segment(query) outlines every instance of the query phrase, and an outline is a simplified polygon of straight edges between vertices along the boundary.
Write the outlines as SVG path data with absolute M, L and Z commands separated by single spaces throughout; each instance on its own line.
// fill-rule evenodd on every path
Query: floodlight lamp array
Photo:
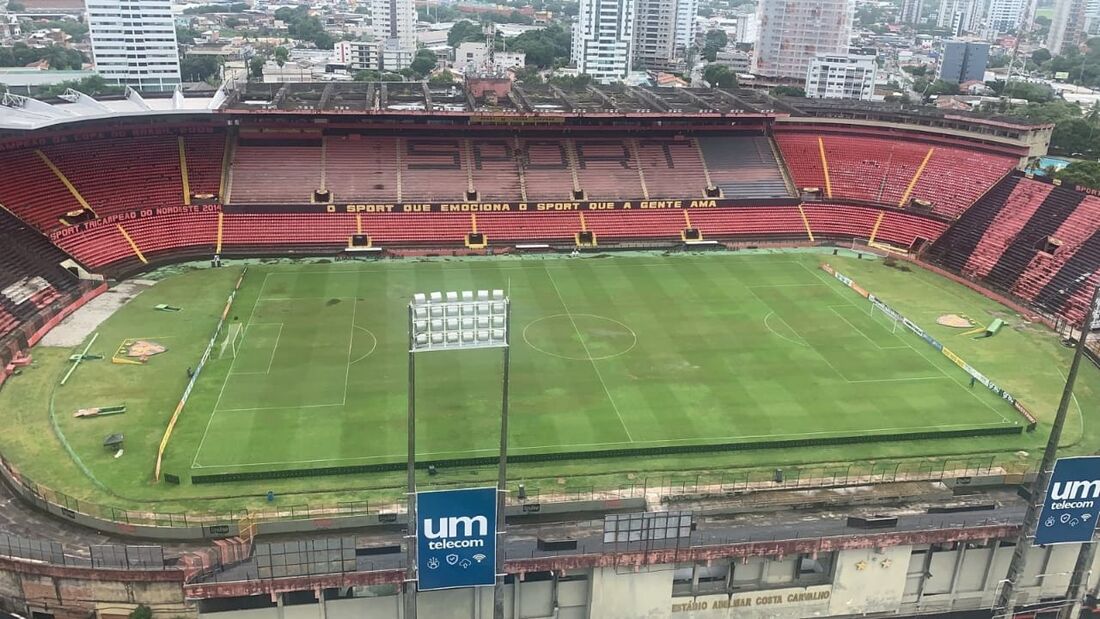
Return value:
M 409 306 L 410 316 L 410 348 L 412 352 L 443 350 L 506 347 L 508 343 L 508 322 L 509 301 L 502 290 L 480 290 L 476 291 L 416 293 Z

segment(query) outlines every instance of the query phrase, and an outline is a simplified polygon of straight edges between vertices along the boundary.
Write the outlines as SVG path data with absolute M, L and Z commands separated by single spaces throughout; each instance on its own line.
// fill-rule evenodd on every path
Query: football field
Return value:
M 181 476 L 403 462 L 406 448 L 407 302 L 416 292 L 505 288 L 512 299 L 510 447 L 513 454 L 546 454 L 676 446 L 741 445 L 781 440 L 821 440 L 1019 426 L 1020 419 L 1010 405 L 978 385 L 953 363 L 818 267 L 827 255 L 796 254 L 665 256 L 558 259 L 251 265 L 227 322 L 169 444 L 165 470 Z M 417 453 L 422 461 L 494 456 L 498 440 L 502 356 L 499 350 L 432 352 L 417 355 Z

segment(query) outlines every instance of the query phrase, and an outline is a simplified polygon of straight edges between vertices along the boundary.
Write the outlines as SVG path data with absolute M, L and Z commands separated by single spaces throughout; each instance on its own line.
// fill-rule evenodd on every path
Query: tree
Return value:
M 769 94 L 774 97 L 786 96 L 793 97 L 805 97 L 806 95 L 805 91 L 802 87 L 788 86 L 779 86 L 771 89 Z
M 181 76 L 184 81 L 191 81 L 195 82 L 206 81 L 213 77 L 218 75 L 220 71 L 220 62 L 218 58 L 214 56 L 200 55 L 186 55 L 181 61 L 180 66 Z
M 124 87 L 108 84 L 105 79 L 98 75 L 93 75 L 81 80 L 71 80 L 39 89 L 35 92 L 35 96 L 45 99 L 52 98 L 64 93 L 70 88 L 91 96 L 123 93 Z
M 446 86 L 456 84 L 457 80 L 454 74 L 449 70 L 445 69 L 429 79 L 429 84 L 433 86 Z
M 422 78 L 428 75 L 436 66 L 438 62 L 438 58 L 435 53 L 428 49 L 419 49 L 409 67 L 415 77 Z
M 265 60 L 262 56 L 253 56 L 249 62 L 249 71 L 251 76 L 258 79 L 263 77 L 263 67 Z
M 7 3 L 7 10 L 14 13 L 23 12 L 27 9 L 22 3 L 12 0 Z
M 571 43 L 571 34 L 559 24 L 552 24 L 546 28 L 528 31 L 508 40 L 506 45 L 509 50 L 526 53 L 526 64 L 535 66 L 541 69 L 548 69 L 563 66 L 569 63 Z
M 45 23 L 43 27 L 48 29 L 57 28 L 72 38 L 72 42 L 76 43 L 83 42 L 87 36 L 88 32 L 88 28 L 85 24 L 75 20 L 69 19 L 52 20 Z
M 336 40 L 325 30 L 323 25 L 317 17 L 309 14 L 309 6 L 299 6 L 297 7 L 283 7 L 274 12 L 275 18 L 286 22 L 288 34 L 297 39 L 310 42 L 320 49 L 332 49 Z
M 722 30 L 713 29 L 708 31 L 705 36 L 705 41 L 702 56 L 709 62 L 714 62 L 717 57 L 717 53 L 728 45 L 728 35 Z
M 279 46 L 274 49 L 274 59 L 279 67 L 283 67 L 289 58 L 289 50 L 285 47 Z
M 366 70 L 361 70 L 356 72 L 353 77 L 354 81 L 360 82 L 381 81 L 381 72 L 374 70 L 368 69 Z
M 129 615 L 129 619 L 152 619 L 153 615 L 151 608 L 144 604 L 139 604 Z
M 226 17 L 223 21 L 224 26 L 227 28 L 234 29 L 240 26 L 242 22 L 239 18 L 230 16 L 231 17 Z
M 713 63 L 706 66 L 703 73 L 703 78 L 712 88 L 722 88 L 731 89 L 737 87 L 737 80 L 736 76 L 727 65 Z
M 1031 60 L 1037 65 L 1041 65 L 1051 60 L 1052 56 L 1051 52 L 1043 47 L 1034 51 L 1031 55 Z
M 1070 185 L 1080 185 L 1094 189 L 1100 190 L 1100 162 L 1092 161 L 1078 161 L 1070 164 L 1054 175 L 1056 179 L 1060 180 L 1064 183 Z
M 448 44 L 452 47 L 456 47 L 463 42 L 476 42 L 484 40 L 484 35 L 482 27 L 468 20 L 462 20 L 453 25 L 448 34 Z

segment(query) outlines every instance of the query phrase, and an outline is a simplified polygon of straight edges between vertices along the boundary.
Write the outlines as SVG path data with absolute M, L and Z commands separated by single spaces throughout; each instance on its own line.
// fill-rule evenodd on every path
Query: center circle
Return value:
M 634 348 L 637 343 L 637 335 L 629 326 L 617 320 L 594 314 L 557 314 L 538 318 L 527 325 L 523 331 L 523 339 L 531 348 L 548 355 L 564 359 L 583 361 L 608 359 L 625 354 Z

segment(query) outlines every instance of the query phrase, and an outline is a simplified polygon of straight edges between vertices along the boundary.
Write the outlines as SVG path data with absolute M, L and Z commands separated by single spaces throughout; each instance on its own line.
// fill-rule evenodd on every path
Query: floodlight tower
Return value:
M 1036 478 L 1028 490 L 1028 507 L 1013 552 L 1006 577 L 997 596 L 993 610 L 993 616 L 998 619 L 1010 619 L 1014 616 L 1017 599 L 1018 582 L 1026 566 L 1027 554 L 1031 546 L 1057 455 L 1059 444 L 1088 336 L 1092 329 L 1100 323 L 1100 285 L 1093 290 L 1091 298 L 1080 323 L 1077 342 L 1060 401 Z M 1086 543 L 1079 549 L 1079 556 L 1067 593 L 1075 599 L 1067 599 L 1067 605 L 1059 614 L 1059 618 L 1068 618 L 1066 611 L 1075 607 L 1079 596 L 1084 573 L 1088 568 L 1084 562 L 1091 564 L 1092 543 Z M 1075 283 L 1087 281 L 1091 276 L 1091 272 L 1078 278 Z
M 510 300 L 502 289 L 473 291 L 417 293 L 409 305 L 408 407 L 407 414 L 408 431 L 407 465 L 408 505 L 407 561 L 405 591 L 405 619 L 416 619 L 416 542 L 417 528 L 415 464 L 415 357 L 417 353 L 452 350 L 502 349 L 503 357 L 501 415 L 497 494 L 497 535 L 502 537 L 505 527 L 504 513 L 507 473 L 510 343 Z M 497 544 L 494 592 L 494 619 L 504 619 L 504 554 Z

